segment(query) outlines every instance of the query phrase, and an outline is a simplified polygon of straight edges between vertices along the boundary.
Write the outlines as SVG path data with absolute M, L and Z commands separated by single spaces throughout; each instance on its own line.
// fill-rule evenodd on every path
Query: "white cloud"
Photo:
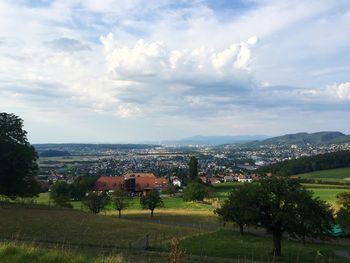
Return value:
M 257 41 L 256 37 L 250 39 L 246 42 L 239 44 L 234 44 L 222 51 L 216 51 L 212 48 L 199 47 L 194 49 L 170 50 L 161 42 L 147 42 L 141 39 L 137 41 L 135 45 L 131 47 L 120 44 L 114 37 L 111 32 L 106 36 L 102 36 L 101 41 L 104 47 L 107 65 L 108 70 L 117 74 L 117 76 L 122 78 L 145 77 L 173 80 L 173 78 L 179 78 L 180 83 L 183 75 L 192 75 L 201 74 L 205 78 L 211 78 L 232 77 L 232 73 L 238 70 L 245 71 L 249 69 L 249 65 L 251 58 L 251 48 Z
M 30 6 L 32 1 L 20 1 L 0 0 L 0 107 L 30 112 L 45 111 L 60 114 L 88 112 L 100 117 L 110 116 L 109 122 L 133 119 L 139 121 L 150 119 L 154 120 L 150 127 L 160 118 L 166 119 L 171 117 L 177 120 L 176 126 L 181 118 L 188 117 L 188 123 L 199 118 L 207 118 L 209 123 L 222 128 L 232 128 L 240 132 L 265 124 L 259 118 L 265 119 L 273 128 L 288 114 L 279 112 L 285 109 L 292 112 L 328 110 L 330 116 L 337 110 L 349 111 L 349 98 L 350 39 L 346 33 L 350 25 L 350 6 L 348 0 L 272 1 L 249 1 L 245 10 L 229 10 L 211 9 L 206 1 L 185 1 L 165 0 L 157 1 L 135 0 L 128 1 L 70 0 L 53 1 L 43 6 Z M 242 123 L 239 128 L 228 125 L 229 120 Z M 208 122 L 197 122 L 196 130 L 200 131 Z M 257 113 L 264 110 L 263 117 Z M 222 117 L 232 115 L 232 119 Z

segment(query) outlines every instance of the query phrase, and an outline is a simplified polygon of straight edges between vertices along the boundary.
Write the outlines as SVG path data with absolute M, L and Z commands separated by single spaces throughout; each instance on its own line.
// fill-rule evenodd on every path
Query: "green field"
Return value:
M 297 176 L 304 179 L 312 179 L 333 182 L 331 181 L 338 182 L 345 182 L 350 180 L 350 166 L 345 168 L 331 169 L 327 170 L 317 171 L 309 173 L 305 173 L 296 175 Z
M 92 245 L 120 247 L 128 247 L 130 242 L 134 243 L 148 235 L 162 235 L 163 240 L 168 240 L 174 237 L 184 237 L 198 234 L 198 229 L 187 227 L 174 226 L 170 227 L 164 225 L 126 220 L 108 216 L 101 216 L 75 210 L 50 208 L 36 205 L 32 206 L 15 204 L 1 204 L 0 209 L 0 237 L 13 240 L 26 240 L 39 241 L 63 244 Z M 158 242 L 153 245 L 157 246 Z
M 205 256 L 221 257 L 241 259 L 241 262 L 251 262 L 252 259 L 260 262 L 265 261 L 271 262 L 273 261 L 271 253 L 272 249 L 272 241 L 271 237 L 261 237 L 247 234 L 242 237 L 237 231 L 224 230 L 216 232 L 202 235 L 189 238 L 181 241 L 180 245 L 188 253 Z M 350 252 L 350 246 L 317 244 L 304 244 L 296 242 L 283 240 L 282 245 L 283 262 L 288 262 L 292 263 L 297 262 L 301 262 L 305 263 L 310 262 L 325 262 L 329 263 L 334 262 L 347 262 L 349 261 L 336 259 L 334 257 L 334 250 L 340 250 Z

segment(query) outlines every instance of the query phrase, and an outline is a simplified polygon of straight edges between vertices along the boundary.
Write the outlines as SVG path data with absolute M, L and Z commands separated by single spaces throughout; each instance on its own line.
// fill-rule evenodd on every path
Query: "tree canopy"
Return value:
M 195 156 L 191 156 L 190 158 L 189 165 L 189 180 L 191 181 L 196 179 L 197 177 L 198 179 L 198 161 L 196 157 Z
M 243 235 L 244 231 L 244 225 L 248 225 L 253 224 L 257 221 L 258 213 L 258 209 L 256 205 L 256 202 L 258 198 L 257 196 L 259 193 L 259 186 L 256 184 L 244 184 L 235 188 L 229 195 L 228 199 L 224 201 L 223 205 L 219 208 L 214 211 L 226 221 L 232 221 L 237 223 L 240 229 L 240 234 Z
M 119 213 L 119 217 L 121 217 L 121 211 L 129 206 L 132 200 L 132 199 L 129 192 L 124 189 L 116 189 L 113 193 L 112 197 L 112 201 L 116 209 Z
M 287 232 L 291 237 L 301 237 L 304 241 L 306 236 L 317 237 L 323 237 L 330 228 L 333 221 L 332 210 L 325 202 L 313 197 L 311 192 L 305 189 L 297 180 L 284 177 L 271 177 L 263 179 L 254 186 L 247 185 L 240 189 L 238 188 L 231 193 L 229 198 L 217 212 L 227 220 L 231 220 L 238 223 L 241 226 L 245 224 L 265 227 L 272 235 L 273 241 L 273 252 L 275 256 L 281 256 L 281 244 L 283 232 Z
M 152 190 L 144 196 L 141 197 L 140 202 L 141 205 L 143 209 L 147 209 L 151 210 L 151 217 L 153 217 L 153 215 L 155 208 L 160 207 L 164 207 L 164 204 L 162 199 L 158 191 Z
M 97 214 L 104 209 L 107 204 L 108 204 L 110 200 L 109 197 L 106 192 L 92 192 L 92 191 L 88 193 L 88 194 L 83 202 L 83 203 L 93 214 Z
M 202 181 L 194 180 L 189 183 L 184 190 L 184 192 L 183 197 L 184 201 L 203 201 L 204 198 L 209 196 L 209 191 L 208 186 L 201 182 Z
M 36 176 L 38 168 L 37 161 L 38 156 L 33 146 L 31 146 L 27 139 L 27 133 L 23 128 L 23 120 L 15 115 L 2 112 L 0 115 L 0 194 L 14 198 L 18 196 L 24 197 L 38 195 L 40 188 L 34 177 Z

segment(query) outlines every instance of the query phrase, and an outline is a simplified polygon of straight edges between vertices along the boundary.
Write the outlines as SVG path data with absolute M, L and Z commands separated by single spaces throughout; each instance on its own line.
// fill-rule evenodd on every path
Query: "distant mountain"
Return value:
M 162 142 L 162 144 L 187 145 L 218 145 L 227 144 L 242 143 L 254 141 L 259 140 L 263 140 L 267 138 L 268 138 L 268 136 L 262 135 L 240 135 L 236 136 L 194 136 L 178 140 L 170 141 L 171 140 Z
M 271 138 L 257 142 L 251 144 L 258 145 L 281 144 L 291 145 L 292 144 L 315 144 L 313 145 L 326 144 L 339 143 L 350 142 L 350 136 L 344 134 L 340 132 L 324 131 L 325 132 L 308 133 L 302 132 L 304 133 L 289 134 L 281 136 Z

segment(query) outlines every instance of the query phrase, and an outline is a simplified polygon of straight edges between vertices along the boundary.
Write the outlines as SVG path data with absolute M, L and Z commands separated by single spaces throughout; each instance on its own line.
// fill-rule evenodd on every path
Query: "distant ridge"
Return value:
M 301 133 L 289 134 L 281 136 L 273 137 L 265 140 L 253 142 L 247 144 L 254 145 L 270 145 L 274 144 L 287 145 L 298 144 L 296 145 L 314 144 L 312 145 L 328 144 L 332 144 L 350 142 L 350 135 L 346 135 L 340 132 L 334 131 L 321 131 L 323 132 L 309 133 L 303 132 Z

